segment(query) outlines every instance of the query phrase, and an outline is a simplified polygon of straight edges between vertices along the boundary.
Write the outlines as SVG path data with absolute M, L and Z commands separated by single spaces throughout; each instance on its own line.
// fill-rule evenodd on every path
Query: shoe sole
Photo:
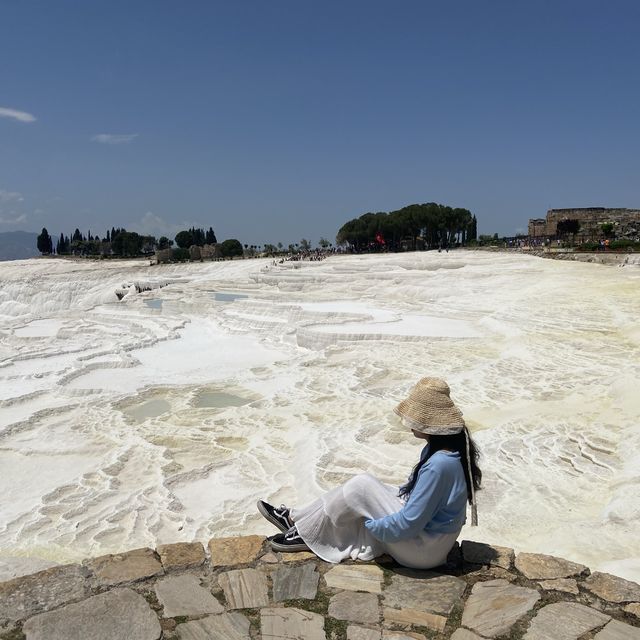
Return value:
M 257 500 L 257 508 L 260 514 L 267 520 L 282 532 L 285 533 L 289 530 L 290 527 L 284 527 L 280 521 L 275 518 L 267 511 L 263 505 L 261 500 Z
M 305 543 L 293 544 L 282 544 L 271 540 L 270 544 L 273 551 L 282 552 L 286 553 L 291 552 L 310 551 L 309 547 Z

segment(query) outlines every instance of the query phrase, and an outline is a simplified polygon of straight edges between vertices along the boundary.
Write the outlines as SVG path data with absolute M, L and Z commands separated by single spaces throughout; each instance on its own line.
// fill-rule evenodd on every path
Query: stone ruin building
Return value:
M 206 244 L 201 247 L 193 245 L 188 249 L 191 262 L 192 261 L 211 260 L 218 260 L 222 259 L 222 255 L 220 245 L 216 243 L 217 244 Z M 168 249 L 156 250 L 153 262 L 156 264 L 168 263 L 172 261 L 173 249 L 171 248 L 166 248 Z
M 530 219 L 528 226 L 528 235 L 533 238 L 555 237 L 557 233 L 557 223 L 563 220 L 575 219 L 580 222 L 580 228 L 575 238 L 576 242 L 594 241 L 604 237 L 602 225 L 608 223 L 613 224 L 613 236 L 617 238 L 627 238 L 632 239 L 637 238 L 640 231 L 640 209 L 592 207 L 588 208 L 577 208 L 551 209 L 547 211 L 546 218 Z

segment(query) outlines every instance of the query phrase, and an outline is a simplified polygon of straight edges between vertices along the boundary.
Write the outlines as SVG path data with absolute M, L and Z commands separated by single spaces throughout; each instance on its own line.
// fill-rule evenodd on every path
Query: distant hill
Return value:
M 0 261 L 24 259 L 35 257 L 41 255 L 37 249 L 37 233 L 20 231 L 14 231 L 12 232 L 0 232 Z

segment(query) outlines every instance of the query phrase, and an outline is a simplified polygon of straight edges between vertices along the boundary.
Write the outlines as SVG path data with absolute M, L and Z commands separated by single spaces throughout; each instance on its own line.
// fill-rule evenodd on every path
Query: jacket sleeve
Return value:
M 384 542 L 395 542 L 413 537 L 419 534 L 433 517 L 446 497 L 447 493 L 447 483 L 440 469 L 430 460 L 421 469 L 415 486 L 405 506 L 399 512 L 377 519 L 367 519 L 364 524 L 375 538 Z

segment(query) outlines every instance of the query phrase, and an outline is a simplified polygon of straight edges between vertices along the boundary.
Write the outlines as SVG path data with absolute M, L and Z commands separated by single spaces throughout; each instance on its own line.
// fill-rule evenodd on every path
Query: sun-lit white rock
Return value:
M 355 473 L 366 470 L 391 483 L 401 483 L 415 461 L 419 444 L 399 424 L 391 409 L 421 375 L 444 376 L 483 450 L 484 490 L 479 494 L 480 527 L 465 529 L 462 536 L 530 552 L 550 553 L 634 580 L 640 579 L 640 539 L 632 533 L 640 527 L 640 432 L 636 429 L 640 408 L 640 270 L 537 259 L 528 256 L 455 251 L 448 254 L 434 253 L 334 257 L 323 262 L 274 264 L 270 259 L 148 267 L 148 262 L 37 260 L 0 263 L 0 493 L 9 497 L 0 508 L 0 544 L 4 557 L 33 557 L 60 563 L 131 548 L 233 535 L 274 533 L 253 508 L 257 497 L 293 505 L 312 498 Z

